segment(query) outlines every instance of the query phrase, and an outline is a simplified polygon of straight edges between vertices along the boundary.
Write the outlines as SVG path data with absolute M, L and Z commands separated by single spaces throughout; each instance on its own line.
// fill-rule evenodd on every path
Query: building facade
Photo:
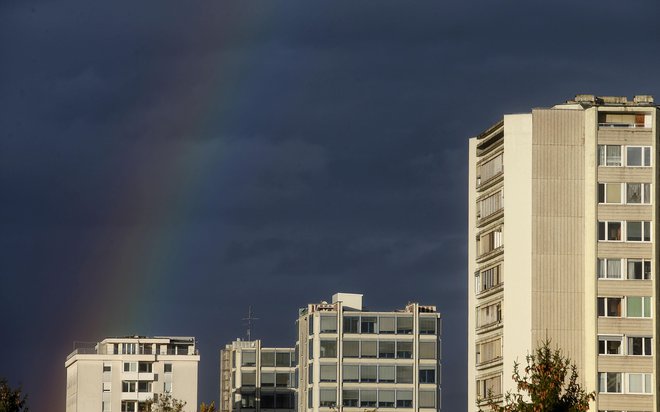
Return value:
M 384 411 L 440 411 L 441 341 L 441 319 L 434 306 L 425 306 L 410 302 L 403 310 L 387 312 L 370 312 L 363 308 L 361 294 L 338 293 L 333 296 L 332 303 L 323 302 L 300 309 L 298 321 L 298 340 L 296 346 L 298 357 L 298 411 L 318 412 L 379 410 Z
M 151 338 L 134 336 L 119 338 L 107 338 L 95 344 L 80 345 L 66 358 L 67 387 L 66 412 L 139 412 L 146 411 L 146 401 L 167 393 L 179 400 L 186 402 L 184 411 L 193 412 L 197 410 L 197 391 L 199 354 L 195 345 L 195 339 L 190 337 L 155 337 Z
M 246 341 L 237 340 L 225 346 L 220 354 L 221 364 L 220 371 L 221 375 L 220 384 L 220 412 L 227 412 L 245 411 L 252 412 L 264 411 L 293 412 L 295 408 L 295 374 L 296 358 L 293 348 L 263 348 L 260 340 Z
M 595 390 L 598 396 L 593 409 L 600 411 L 658 411 L 656 372 L 657 330 L 656 289 L 656 201 L 658 113 L 651 96 L 637 96 L 631 101 L 624 97 L 600 97 L 580 94 L 574 100 L 546 109 L 533 109 L 531 113 L 508 115 L 469 142 L 469 290 L 468 407 L 476 411 L 478 402 L 490 393 L 499 399 L 508 390 L 515 390 L 511 375 L 514 361 L 525 362 L 525 355 L 548 338 L 577 364 L 581 383 L 588 391 Z

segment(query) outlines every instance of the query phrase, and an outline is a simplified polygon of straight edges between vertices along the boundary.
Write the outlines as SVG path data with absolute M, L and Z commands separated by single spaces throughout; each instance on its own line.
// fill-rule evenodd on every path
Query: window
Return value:
M 124 412 L 134 412 L 136 411 L 135 406 L 135 401 L 122 401 L 121 406 L 121 411 Z
M 134 343 L 123 343 L 122 346 L 122 354 L 136 354 L 136 344 Z
M 256 404 L 256 398 L 255 394 L 243 393 L 241 395 L 241 408 L 254 409 Z
M 598 166 L 622 166 L 621 145 L 598 145 Z
M 322 388 L 321 390 L 320 388 L 320 407 L 335 407 L 336 405 L 336 390 L 334 389 L 326 389 Z
M 344 316 L 343 321 L 343 332 L 346 333 L 359 333 L 358 324 L 359 326 L 359 317 L 349 316 Z
M 308 383 L 311 384 L 314 382 L 313 365 L 313 363 L 310 363 L 308 369 Z
M 496 176 L 503 172 L 503 157 L 501 153 L 489 160 L 477 166 L 477 186 L 487 182 Z
M 636 317 L 651 318 L 651 298 L 649 297 L 628 296 L 626 299 L 627 304 L 626 313 L 626 317 Z
M 502 352 L 501 337 L 485 342 L 477 343 L 476 348 L 476 363 L 479 364 L 489 362 L 493 360 L 501 358 Z
M 627 344 L 628 355 L 635 356 L 652 356 L 652 337 L 628 337 Z
M 618 372 L 599 372 L 599 392 L 604 393 L 623 393 L 622 377 L 622 373 Z
M 436 359 L 436 341 L 423 341 L 419 343 L 419 359 Z
M 256 364 L 256 352 L 254 351 L 242 351 L 242 361 L 241 366 L 255 366 Z
M 419 393 L 419 407 L 422 408 L 435 408 L 435 403 L 436 391 L 434 390 L 431 391 L 427 390 L 420 390 Z
M 408 341 L 398 341 L 396 342 L 397 352 L 397 358 L 400 359 L 408 359 L 412 358 L 412 342 Z
M 477 294 L 484 292 L 500 285 L 502 281 L 501 274 L 501 264 L 493 267 L 486 269 L 476 273 L 475 285 Z
M 501 302 L 497 302 L 482 306 L 477 309 L 477 327 L 483 327 L 499 323 L 502 319 Z
M 651 235 L 651 226 L 649 221 L 626 221 L 626 241 L 638 241 L 649 242 Z
M 359 401 L 359 390 L 348 390 L 344 389 L 342 392 L 343 406 L 346 407 L 358 407 Z
M 381 341 L 379 342 L 379 346 L 378 357 L 381 358 L 395 358 L 395 342 L 393 341 Z
M 260 394 L 260 408 L 263 409 L 273 409 L 275 405 L 275 393 L 271 392 L 266 392 L 262 391 Z
M 337 344 L 336 340 L 320 340 L 320 358 L 337 358 Z
M 138 384 L 138 392 L 143 393 L 153 392 L 152 391 L 152 382 L 148 381 L 139 381 Z
M 394 334 L 396 330 L 395 319 L 394 317 L 380 317 L 379 320 L 379 333 L 382 334 Z
M 376 358 L 377 356 L 377 341 L 362 341 L 361 344 L 361 357 L 364 358 Z
M 437 321 L 435 317 L 419 317 L 419 334 L 426 335 L 434 335 L 436 332 L 436 327 Z
M 396 377 L 397 383 L 413 383 L 413 370 L 412 366 L 404 365 L 396 365 Z
M 110 412 L 111 410 L 111 402 L 109 401 L 102 401 L 102 412 Z
M 412 406 L 412 391 L 410 390 L 397 390 L 396 393 L 397 400 L 396 402 L 396 406 L 402 408 L 411 408 Z
M 483 379 L 477 380 L 477 399 L 482 399 L 488 397 L 490 393 L 494 396 L 498 396 L 502 394 L 501 379 L 501 375 L 498 375 Z
M 647 167 L 651 166 L 651 146 L 626 146 L 626 166 L 639 167 Z
M 320 323 L 320 333 L 337 333 L 337 317 L 333 315 L 322 315 Z
M 395 366 L 393 365 L 382 365 L 378 367 L 378 382 L 383 383 L 394 383 L 396 379 Z
M 383 408 L 393 408 L 395 405 L 395 390 L 378 390 L 378 407 Z
M 337 382 L 337 368 L 336 364 L 326 364 L 328 365 L 320 364 L 320 375 L 321 382 Z
M 622 355 L 622 346 L 623 336 L 598 336 L 598 342 L 599 354 L 604 355 Z
M 274 367 L 275 365 L 275 352 L 271 351 L 262 351 L 261 354 L 261 366 L 264 367 Z
M 292 379 L 292 374 L 291 374 L 287 372 L 283 373 L 276 373 L 276 387 L 291 387 Z
M 616 221 L 598 221 L 598 241 L 622 241 L 622 222 Z
M 122 381 L 122 392 L 127 393 L 132 393 L 136 392 L 136 382 L 134 381 Z
M 396 318 L 397 320 L 397 334 L 412 334 L 413 328 L 413 324 L 412 317 L 410 316 L 401 316 Z
M 153 354 L 153 344 L 150 344 L 140 343 L 138 346 L 139 353 L 142 354 L 150 355 Z
M 124 362 L 124 372 L 137 372 L 137 362 Z
M 600 258 L 597 262 L 597 273 L 599 279 L 622 279 L 622 268 L 621 259 L 617 258 Z
M 633 280 L 647 280 L 651 279 L 651 261 L 642 259 L 627 259 L 627 275 L 628 279 Z
M 503 195 L 501 190 L 485 198 L 478 201 L 477 206 L 477 218 L 481 219 L 485 218 L 494 214 L 503 208 Z
M 165 393 L 171 393 L 172 391 L 172 382 L 164 382 L 163 389 Z
M 648 394 L 652 393 L 652 389 L 651 382 L 652 381 L 650 373 L 628 373 L 628 393 L 639 393 Z
M 355 358 L 359 357 L 359 341 L 349 341 L 345 340 L 343 343 L 343 357 L 346 358 Z
M 360 393 L 360 407 L 375 407 L 377 403 L 377 394 L 376 390 L 361 390 Z
M 477 255 L 480 256 L 491 252 L 503 246 L 502 239 L 502 229 L 503 228 L 499 227 L 495 229 L 486 233 L 480 234 L 477 238 Z
M 110 392 L 111 390 L 111 382 L 103 382 L 102 388 L 103 392 Z
M 276 394 L 276 398 L 275 409 L 294 409 L 294 393 L 285 393 L 277 392 Z
M 648 183 L 626 183 L 626 203 L 631 204 L 651 204 L 651 185 Z
M 138 371 L 142 373 L 151 373 L 152 371 L 152 363 L 150 362 L 139 362 L 138 367 Z
M 245 372 L 241 373 L 241 386 L 246 387 L 252 387 L 256 386 L 256 373 L 254 372 Z
M 345 382 L 358 382 L 359 380 L 359 366 L 357 365 L 343 365 L 343 371 L 342 375 L 344 383 Z
M 425 366 L 420 366 L 419 373 L 419 382 L 422 383 L 435 383 L 435 367 Z
M 598 316 L 605 317 L 622 317 L 622 298 L 618 297 L 598 297 L 597 303 L 598 311 Z
M 112 370 L 112 366 L 109 364 L 104 364 L 103 367 L 103 371 L 104 373 L 109 372 L 113 371 Z
M 164 373 L 172 373 L 172 370 L 173 368 L 171 363 L 165 363 L 164 366 Z
M 313 339 L 310 339 L 308 342 L 308 353 L 309 359 L 313 359 L 314 357 L 314 343 Z
M 275 387 L 275 374 L 271 372 L 270 373 L 266 373 L 262 372 L 261 375 L 261 387 Z
M 604 204 L 618 204 L 622 203 L 622 183 L 598 183 L 598 202 Z
M 375 365 L 361 365 L 360 368 L 360 382 L 377 382 L 377 366 Z
M 314 319 L 313 315 L 310 315 L 308 318 L 308 333 L 309 335 L 313 335 L 314 333 Z
M 276 355 L 276 366 L 279 367 L 288 367 L 292 366 L 291 361 L 291 353 L 289 352 L 277 352 Z
M 361 319 L 361 333 L 377 333 L 377 318 L 375 317 L 367 317 L 363 316 Z

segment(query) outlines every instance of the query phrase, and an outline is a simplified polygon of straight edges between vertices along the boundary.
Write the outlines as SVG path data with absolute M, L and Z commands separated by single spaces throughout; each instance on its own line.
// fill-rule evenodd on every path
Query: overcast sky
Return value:
M 578 93 L 611 95 L 660 94 L 660 6 L 655 1 L 544 2 L 514 1 L 176 1 L 2 0 L 0 4 L 0 304 L 2 315 L 0 371 L 14 386 L 22 382 L 34 411 L 65 411 L 65 359 L 75 341 L 96 341 L 111 335 L 186 335 L 198 337 L 201 354 L 199 400 L 218 400 L 220 346 L 246 333 L 242 320 L 251 304 L 258 318 L 253 334 L 270 346 L 294 345 L 297 308 L 329 298 L 336 291 L 363 293 L 369 309 L 400 309 L 409 301 L 437 305 L 444 318 L 443 405 L 446 412 L 466 409 L 467 346 L 467 139 L 507 114 L 562 102 Z

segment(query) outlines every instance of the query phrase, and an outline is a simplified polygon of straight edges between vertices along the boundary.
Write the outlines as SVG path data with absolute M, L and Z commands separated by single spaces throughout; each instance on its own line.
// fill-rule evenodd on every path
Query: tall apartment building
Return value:
M 321 412 L 378 410 L 383 411 L 435 411 L 440 409 L 440 381 L 441 319 L 434 306 L 425 306 L 410 302 L 403 310 L 387 312 L 371 312 L 362 307 L 362 294 L 339 293 L 334 295 L 331 303 L 311 304 L 300 310 L 298 321 L 298 340 L 296 348 L 298 353 L 298 411 Z
M 597 392 L 597 411 L 658 411 L 656 368 L 658 310 L 656 306 L 657 212 L 656 181 L 658 174 L 658 111 L 651 96 L 635 96 L 631 102 L 624 97 L 600 97 L 579 94 L 575 99 L 551 108 L 534 109 L 529 113 L 508 115 L 469 142 L 469 304 L 468 393 L 470 410 L 476 410 L 477 401 L 491 391 L 496 397 L 514 388 L 511 374 L 514 360 L 525 362 L 525 356 L 547 337 L 577 364 L 582 385 Z
M 221 362 L 220 403 L 220 412 L 251 412 L 266 411 L 293 412 L 295 408 L 295 372 L 296 358 L 293 348 L 263 348 L 260 340 L 248 341 L 237 340 L 225 346 L 220 355 Z
M 197 389 L 199 354 L 195 346 L 195 339 L 191 337 L 134 337 L 107 338 L 95 344 L 80 345 L 66 358 L 67 387 L 66 412 L 146 412 L 146 400 L 157 398 L 160 394 L 169 393 L 175 398 L 187 402 L 184 411 L 193 412 L 197 410 Z

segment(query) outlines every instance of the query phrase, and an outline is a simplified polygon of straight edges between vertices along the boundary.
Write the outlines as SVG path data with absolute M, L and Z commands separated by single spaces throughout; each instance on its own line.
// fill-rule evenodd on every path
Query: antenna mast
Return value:
M 250 305 L 248 309 L 248 313 L 246 318 L 243 318 L 247 326 L 246 334 L 247 336 L 247 340 L 251 342 L 253 321 L 259 320 L 259 318 L 254 317 L 253 314 L 252 310 L 252 306 Z

